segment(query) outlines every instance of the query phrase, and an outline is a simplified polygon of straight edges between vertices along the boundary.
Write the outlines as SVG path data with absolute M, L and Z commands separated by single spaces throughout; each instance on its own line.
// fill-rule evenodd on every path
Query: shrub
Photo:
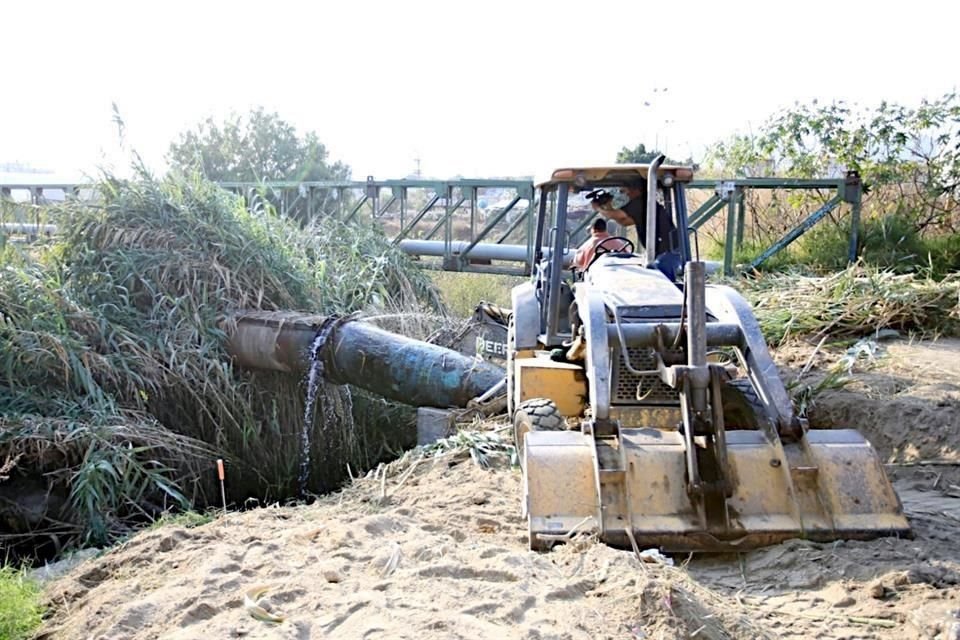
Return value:
M 28 578 L 25 571 L 8 566 L 1 566 L 0 571 L 0 638 L 7 640 L 25 640 L 32 637 L 34 631 L 41 624 L 43 609 L 40 603 L 40 587 Z
M 55 533 L 61 547 L 80 542 L 100 544 L 127 533 L 132 526 L 173 506 L 203 506 L 220 501 L 211 461 L 220 456 L 229 463 L 228 499 L 239 503 L 250 497 L 271 501 L 296 495 L 305 399 L 301 381 L 284 373 L 237 371 L 223 348 L 226 336 L 219 321 L 239 309 L 308 311 L 321 314 L 442 312 L 437 294 L 427 277 L 374 227 L 323 220 L 306 229 L 266 208 L 248 208 L 242 200 L 197 177 L 171 176 L 161 181 L 144 174 L 131 182 L 107 176 L 98 187 L 103 199 L 93 204 L 70 200 L 58 210 L 62 235 L 36 257 L 4 250 L 0 276 L 0 460 L 14 460 L 10 482 L 26 483 L 47 499 L 43 522 L 19 522 L 17 533 Z M 386 437 L 406 441 L 370 417 L 388 415 L 380 402 L 370 411 L 367 396 L 357 393 L 351 409 L 349 388 L 329 386 L 320 398 L 334 408 L 337 424 L 326 424 L 319 414 L 311 425 L 310 492 L 334 489 L 346 475 L 347 464 L 357 471 L 376 461 Z
M 862 263 L 878 268 L 903 273 L 922 271 L 940 279 L 960 266 L 960 238 L 955 234 L 943 234 L 922 236 L 908 218 L 897 214 L 887 215 L 863 219 L 859 241 L 859 253 Z M 845 269 L 847 265 L 849 246 L 849 228 L 843 225 L 823 224 L 814 228 L 797 241 L 796 263 L 821 272 L 830 272 Z
M 464 318 L 471 316 L 479 302 L 484 301 L 507 307 L 511 306 L 511 289 L 525 280 L 521 277 L 505 275 L 471 273 L 433 272 L 431 276 L 438 289 L 447 308 L 457 317 Z

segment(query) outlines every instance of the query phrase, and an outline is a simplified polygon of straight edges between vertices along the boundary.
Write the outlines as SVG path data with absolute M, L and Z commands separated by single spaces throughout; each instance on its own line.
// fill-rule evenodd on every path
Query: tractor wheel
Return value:
M 524 401 L 518 407 L 514 415 L 514 441 L 520 465 L 523 466 L 523 456 L 524 436 L 527 432 L 536 431 L 561 431 L 567 428 L 565 419 L 552 400 L 544 398 L 537 398 Z
M 767 420 L 765 407 L 753 387 L 749 379 L 744 378 L 726 381 L 721 388 L 721 396 L 725 429 L 730 430 L 755 430 L 760 429 L 763 423 Z

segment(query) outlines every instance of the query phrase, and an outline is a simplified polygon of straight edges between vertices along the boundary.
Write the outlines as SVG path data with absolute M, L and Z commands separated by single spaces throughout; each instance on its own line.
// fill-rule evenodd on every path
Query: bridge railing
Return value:
M 492 179 L 426 180 L 376 180 L 369 176 L 366 181 L 334 182 L 269 182 L 265 183 L 221 182 L 222 187 L 244 197 L 249 204 L 268 203 L 281 214 L 306 220 L 319 215 L 337 217 L 345 222 L 359 220 L 381 225 L 388 238 L 402 250 L 422 260 L 424 267 L 436 269 L 525 275 L 531 273 L 536 204 L 533 183 L 525 180 Z M 742 247 L 747 211 L 744 201 L 749 190 L 826 190 L 833 194 L 744 268 L 754 269 L 782 250 L 843 203 L 851 205 L 849 260 L 856 260 L 862 191 L 859 175 L 852 172 L 839 179 L 796 180 L 777 178 L 759 178 L 693 181 L 687 189 L 711 194 L 689 216 L 691 231 L 697 234 L 709 220 L 725 211 L 724 258 L 723 269 L 726 274 L 733 274 L 735 254 Z M 94 193 L 90 184 L 0 184 L 0 235 L 23 234 L 28 240 L 51 230 L 42 217 L 43 204 L 66 197 Z M 580 241 L 589 223 L 589 216 L 570 239 L 574 244 Z
M 261 199 L 269 201 L 281 214 L 306 219 L 319 215 L 334 216 L 346 222 L 362 220 L 380 224 L 389 239 L 409 253 L 424 258 L 425 266 L 452 271 L 470 271 L 519 274 L 528 273 L 532 252 L 534 192 L 530 181 L 497 179 L 423 180 L 375 180 L 371 177 L 364 181 L 342 182 L 322 182 L 220 183 L 224 188 L 242 195 L 251 203 Z M 507 246 L 507 250 L 482 250 L 481 245 Z
M 689 225 L 692 232 L 696 233 L 714 216 L 725 210 L 724 256 L 723 270 L 726 275 L 733 274 L 735 253 L 743 246 L 747 213 L 746 196 L 752 190 L 812 190 L 831 194 L 819 207 L 805 216 L 800 222 L 772 244 L 751 262 L 740 267 L 749 271 L 758 267 L 788 246 L 842 204 L 850 204 L 849 246 L 848 259 L 851 263 L 857 259 L 858 240 L 863 189 L 860 177 L 856 172 L 848 172 L 844 178 L 818 179 L 748 178 L 693 181 L 686 187 L 691 190 L 712 191 L 711 195 L 689 215 Z

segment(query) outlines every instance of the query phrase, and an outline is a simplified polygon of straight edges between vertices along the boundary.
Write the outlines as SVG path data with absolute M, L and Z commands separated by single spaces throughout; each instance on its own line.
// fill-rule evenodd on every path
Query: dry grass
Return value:
M 794 274 L 759 274 L 732 282 L 751 302 L 764 334 L 770 344 L 779 344 L 791 338 L 808 338 L 815 341 L 827 336 L 836 339 L 869 336 L 885 329 L 928 336 L 957 335 L 960 329 L 960 276 L 954 275 L 939 281 L 921 274 L 896 274 L 892 272 L 858 265 L 823 278 Z

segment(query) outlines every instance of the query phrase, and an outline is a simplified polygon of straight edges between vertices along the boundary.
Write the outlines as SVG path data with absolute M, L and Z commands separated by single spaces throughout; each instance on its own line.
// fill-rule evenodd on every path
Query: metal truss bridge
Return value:
M 347 182 L 319 182 L 219 183 L 223 188 L 244 196 L 249 204 L 268 203 L 282 214 L 307 220 L 318 215 L 334 216 L 343 220 L 379 224 L 391 242 L 429 268 L 456 271 L 526 275 L 531 272 L 534 249 L 532 245 L 536 213 L 534 187 L 531 181 L 498 179 L 422 180 L 368 180 Z M 802 180 L 763 178 L 695 181 L 686 186 L 691 200 L 690 229 L 696 236 L 717 214 L 725 215 L 723 273 L 734 273 L 734 257 L 743 242 L 747 214 L 746 195 L 753 190 L 814 190 L 831 194 L 825 202 L 743 268 L 754 269 L 787 246 L 842 204 L 850 205 L 850 261 L 856 259 L 862 191 L 859 177 L 853 173 L 838 179 Z M 43 218 L 43 203 L 91 192 L 88 184 L 0 184 L 0 236 L 23 235 L 29 240 L 55 231 Z M 571 208 L 571 215 L 577 216 L 568 245 L 573 248 L 583 240 L 595 215 L 589 207 Z

